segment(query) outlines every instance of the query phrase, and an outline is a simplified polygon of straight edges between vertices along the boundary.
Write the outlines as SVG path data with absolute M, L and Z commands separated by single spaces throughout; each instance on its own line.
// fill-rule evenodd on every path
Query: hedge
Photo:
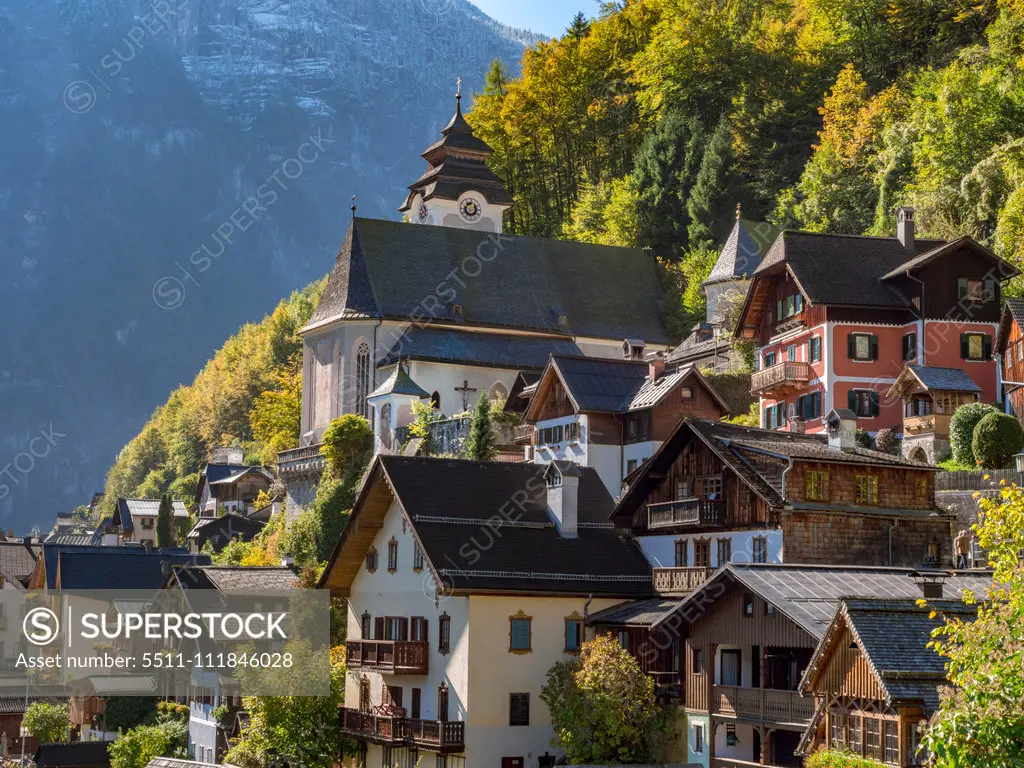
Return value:
M 985 468 L 996 469 L 1004 467 L 1024 446 L 1024 431 L 1015 417 L 999 413 L 990 413 L 983 417 L 975 427 L 972 440 L 972 449 L 975 457 Z
M 821 750 L 807 757 L 804 764 L 806 768 L 885 768 L 884 764 L 878 761 L 862 757 L 851 752 L 838 750 Z
M 969 403 L 958 408 L 953 415 L 950 424 L 950 445 L 953 458 L 958 462 L 972 466 L 976 465 L 972 444 L 974 429 L 983 417 L 991 413 L 1000 413 L 993 405 L 978 403 Z

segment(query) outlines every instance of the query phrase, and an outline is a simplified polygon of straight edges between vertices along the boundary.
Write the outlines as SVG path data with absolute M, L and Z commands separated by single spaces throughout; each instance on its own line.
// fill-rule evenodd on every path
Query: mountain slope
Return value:
M 405 186 L 422 172 L 421 152 L 451 115 L 456 77 L 462 75 L 469 89 L 481 87 L 486 67 L 497 56 L 514 65 L 530 35 L 499 26 L 463 0 L 152 0 L 46 0 L 36 3 L 0 0 L 0 347 L 0 469 L 11 467 L 0 491 L 0 528 L 47 526 L 54 513 L 80 503 L 102 486 L 104 472 L 117 452 L 176 385 L 189 379 L 238 326 L 269 311 L 281 297 L 326 273 L 344 233 L 353 194 L 365 216 L 394 216 Z M 50 428 L 63 435 L 45 456 L 25 456 L 33 437 Z

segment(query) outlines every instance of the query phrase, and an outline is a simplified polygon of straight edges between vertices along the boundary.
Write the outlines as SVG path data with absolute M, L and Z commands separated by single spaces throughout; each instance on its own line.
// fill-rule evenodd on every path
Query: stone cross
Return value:
M 469 396 L 473 393 L 477 392 L 477 389 L 469 386 L 468 380 L 464 380 L 462 387 L 454 387 L 455 391 L 461 393 L 463 402 L 463 410 L 465 411 L 469 409 Z

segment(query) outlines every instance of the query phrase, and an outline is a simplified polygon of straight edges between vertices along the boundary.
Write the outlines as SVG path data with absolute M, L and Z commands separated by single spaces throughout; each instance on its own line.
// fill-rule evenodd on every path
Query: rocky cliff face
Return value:
M 216 347 L 242 323 L 259 318 L 289 291 L 327 273 L 344 234 L 355 194 L 361 215 L 395 217 L 405 189 L 425 168 L 420 155 L 453 112 L 455 79 L 463 76 L 467 90 L 480 89 L 488 63 L 501 56 L 513 69 L 530 34 L 498 25 L 461 0 L 0 0 L 0 528 L 48 527 L 55 513 L 88 500 L 117 451 L 178 383 L 190 380 Z

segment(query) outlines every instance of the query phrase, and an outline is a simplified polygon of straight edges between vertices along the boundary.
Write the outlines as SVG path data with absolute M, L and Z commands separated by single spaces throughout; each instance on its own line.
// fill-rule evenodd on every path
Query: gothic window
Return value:
M 380 421 L 380 433 L 382 445 L 386 448 L 390 448 L 392 440 L 391 423 L 391 415 L 392 407 L 390 403 L 386 403 L 381 407 Z
M 501 381 L 494 383 L 489 392 L 490 399 L 507 399 L 508 391 L 504 384 Z
M 431 394 L 430 399 L 432 408 L 436 410 L 440 410 L 441 405 L 439 392 L 435 391 Z
M 365 341 L 359 345 L 356 355 L 356 387 L 355 410 L 357 415 L 368 418 L 368 407 L 366 399 L 369 393 L 370 379 L 370 347 Z

